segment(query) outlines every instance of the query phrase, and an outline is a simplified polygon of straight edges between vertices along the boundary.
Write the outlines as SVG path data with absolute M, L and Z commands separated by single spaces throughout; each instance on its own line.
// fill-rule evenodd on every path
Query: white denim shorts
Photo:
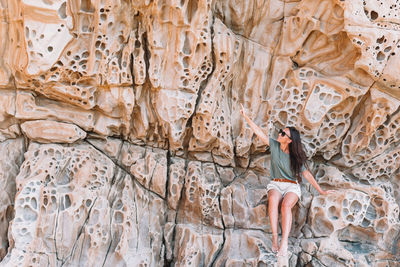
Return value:
M 267 191 L 274 189 L 281 193 L 282 195 L 282 197 L 284 197 L 286 193 L 291 192 L 295 193 L 299 198 L 300 200 L 301 194 L 301 189 L 299 184 L 298 183 L 296 184 L 288 182 L 284 182 L 272 181 L 267 185 Z

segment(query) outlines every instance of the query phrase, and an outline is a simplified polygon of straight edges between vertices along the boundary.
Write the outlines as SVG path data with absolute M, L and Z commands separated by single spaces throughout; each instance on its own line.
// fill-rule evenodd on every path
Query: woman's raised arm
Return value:
M 249 125 L 250 127 L 263 143 L 269 146 L 269 138 L 267 133 L 253 122 L 245 113 L 243 106 L 240 103 L 241 108 L 240 112 L 245 119 Z

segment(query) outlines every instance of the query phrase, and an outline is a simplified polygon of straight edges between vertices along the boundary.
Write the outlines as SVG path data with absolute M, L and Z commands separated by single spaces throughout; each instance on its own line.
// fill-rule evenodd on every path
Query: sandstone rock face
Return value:
M 0 146 L 2 153 L 0 164 L 0 266 L 400 266 L 400 78 L 400 2 L 393 0 L 298 0 L 284 1 L 176 0 L 172 1 L 126 0 L 24 0 L 0 2 Z M 266 186 L 271 179 L 269 171 L 270 153 L 255 135 L 240 115 L 240 103 L 254 121 L 273 136 L 284 126 L 295 126 L 300 130 L 312 172 L 323 188 L 338 190 L 334 195 L 321 196 L 305 181 L 302 185 L 302 197 L 294 209 L 289 248 L 291 252 L 285 262 L 278 261 L 271 250 L 271 232 L 267 214 Z

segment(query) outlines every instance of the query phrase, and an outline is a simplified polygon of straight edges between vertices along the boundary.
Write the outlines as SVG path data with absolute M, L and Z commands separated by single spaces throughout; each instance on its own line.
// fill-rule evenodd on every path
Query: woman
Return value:
M 301 191 L 299 183 L 302 176 L 312 184 L 320 194 L 324 195 L 335 192 L 331 190 L 325 191 L 321 189 L 311 173 L 306 167 L 306 156 L 302 146 L 299 132 L 293 127 L 288 127 L 280 131 L 277 140 L 272 139 L 271 137 L 253 122 L 245 113 L 241 104 L 241 113 L 251 128 L 264 144 L 270 146 L 271 156 L 271 178 L 273 179 L 267 186 L 269 206 L 268 210 L 272 233 L 272 251 L 277 252 L 277 256 L 287 256 L 288 238 L 292 222 L 292 209 L 299 199 L 301 195 Z M 281 244 L 279 247 L 278 232 L 278 207 L 281 203 L 281 224 L 282 228 L 281 235 Z

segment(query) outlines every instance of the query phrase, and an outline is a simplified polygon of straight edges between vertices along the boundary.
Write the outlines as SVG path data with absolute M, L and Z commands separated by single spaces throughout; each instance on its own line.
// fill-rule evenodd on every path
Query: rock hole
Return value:
M 70 207 L 71 205 L 71 201 L 69 195 L 65 195 L 65 199 L 64 204 L 66 209 Z
M 31 202 L 30 200 L 31 204 L 32 208 L 33 206 L 33 209 L 37 209 L 37 202 L 35 198 L 31 198 Z
M 25 27 L 25 35 L 26 39 L 29 39 L 29 28 L 27 27 Z
M 188 35 L 189 34 L 185 34 L 185 37 L 183 49 L 183 53 L 187 54 L 185 55 L 190 55 L 191 53 L 191 46 L 190 39 Z
M 118 223 L 122 223 L 123 221 L 123 214 L 120 212 L 115 212 L 115 222 Z
M 361 209 L 362 206 L 360 202 L 356 200 L 352 202 L 350 206 L 350 210 L 353 214 L 357 214 Z
M 378 13 L 375 11 L 371 11 L 371 18 L 372 20 L 376 20 L 378 17 Z
M 379 61 L 383 61 L 385 58 L 384 52 L 383 54 L 381 51 L 380 51 L 377 56 L 377 60 Z
M 67 17 L 66 12 L 66 2 L 64 2 L 60 7 L 58 10 L 58 14 L 60 18 L 65 19 Z

